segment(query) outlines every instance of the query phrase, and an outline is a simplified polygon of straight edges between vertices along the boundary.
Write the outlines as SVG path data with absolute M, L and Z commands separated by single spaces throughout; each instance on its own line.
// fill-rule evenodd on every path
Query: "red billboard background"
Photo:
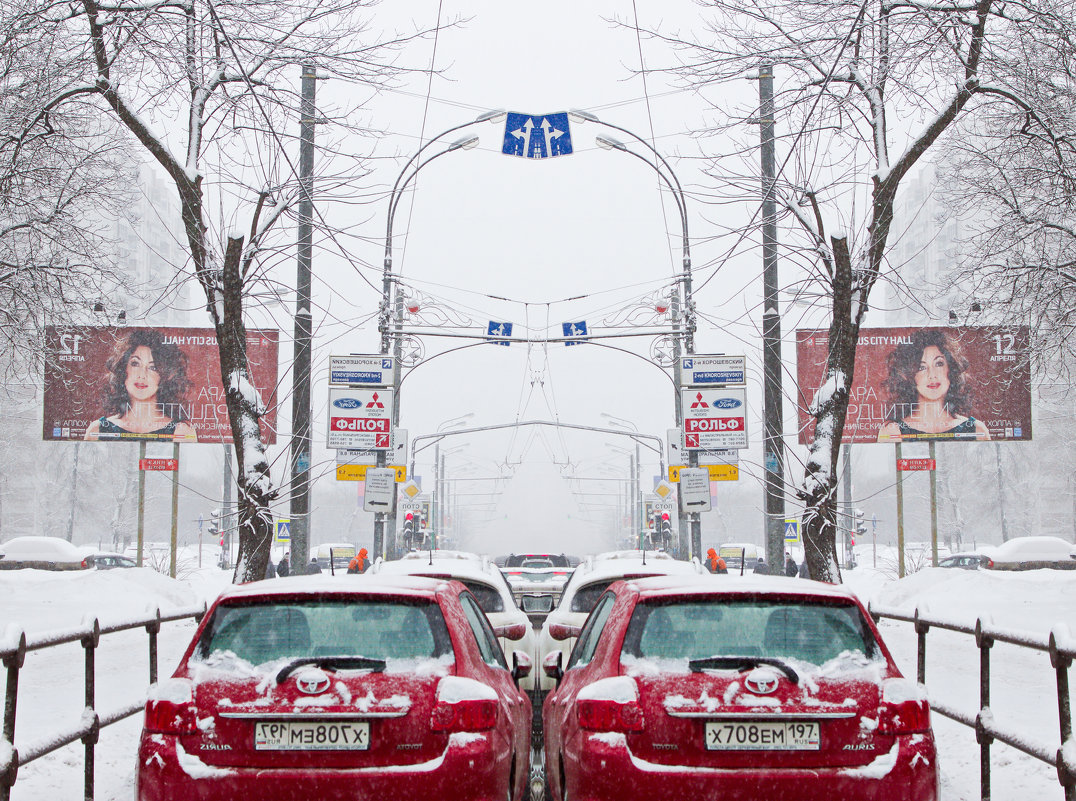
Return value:
M 181 410 L 179 416 L 194 432 L 198 443 L 229 443 L 233 440 L 225 403 L 215 330 L 207 328 L 154 327 L 150 329 L 127 327 L 49 327 L 46 332 L 47 360 L 44 379 L 43 439 L 47 441 L 74 441 L 86 438 L 87 427 L 107 416 L 105 399 L 110 377 L 106 363 L 116 347 L 133 332 L 157 331 L 166 347 L 177 348 L 184 358 L 188 390 L 175 403 Z M 260 393 L 266 409 L 261 428 L 262 440 L 270 445 L 276 442 L 276 387 L 278 371 L 279 332 L 274 330 L 247 330 L 247 349 L 252 383 Z M 98 441 L 127 441 L 150 440 L 189 442 L 194 440 L 169 434 L 117 432 L 106 433 L 102 427 Z
M 879 441 L 879 432 L 888 421 L 902 416 L 900 412 L 915 407 L 893 398 L 885 385 L 889 372 L 889 357 L 899 346 L 912 347 L 912 339 L 919 331 L 942 332 L 968 362 L 963 377 L 971 403 L 965 415 L 983 423 L 991 440 L 1028 441 L 1032 439 L 1030 368 L 1028 358 L 1029 328 L 1022 326 L 1012 328 L 974 327 L 920 328 L 916 327 L 861 329 L 857 344 L 855 368 L 850 390 L 848 412 L 842 437 L 842 443 L 873 443 Z M 799 442 L 806 445 L 813 440 L 814 422 L 807 411 L 822 381 L 828 350 L 828 330 L 799 330 L 797 334 L 797 357 Z M 902 433 L 899 440 L 973 441 L 985 438 L 971 433 L 943 433 Z

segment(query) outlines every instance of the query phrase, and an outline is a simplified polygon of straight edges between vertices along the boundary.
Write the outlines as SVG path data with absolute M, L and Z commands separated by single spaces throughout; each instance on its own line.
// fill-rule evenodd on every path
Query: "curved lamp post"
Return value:
M 430 139 L 410 157 L 398 175 L 390 193 L 387 218 L 380 323 L 381 342 L 380 353 L 384 355 L 393 354 L 393 404 L 390 425 L 393 430 L 399 425 L 402 340 L 400 333 L 403 316 L 403 298 L 397 290 L 393 304 L 393 289 L 395 280 L 392 274 L 393 258 L 393 227 L 396 211 L 403 192 L 425 166 L 447 153 L 474 148 L 479 142 L 478 136 L 462 137 L 430 156 L 423 158 L 425 152 L 448 135 L 481 122 L 496 122 L 507 115 L 502 109 L 483 113 L 473 120 L 448 128 Z M 373 555 L 384 555 L 386 521 L 395 526 L 395 513 L 375 513 L 373 544 Z M 377 465 L 383 467 L 386 463 L 384 450 L 377 453 Z
M 686 199 L 682 186 L 670 164 L 656 148 L 644 139 L 628 129 L 601 120 L 589 112 L 573 110 L 568 113 L 573 120 L 591 122 L 622 133 L 647 149 L 654 157 L 654 162 L 632 150 L 625 144 L 610 137 L 598 135 L 595 140 L 598 146 L 608 150 L 615 150 L 632 155 L 653 169 L 672 194 L 681 220 L 682 254 L 682 271 L 679 278 L 683 293 L 683 322 L 681 322 L 680 292 L 674 293 L 671 309 L 674 331 L 673 344 L 676 422 L 682 431 L 683 425 L 683 414 L 681 394 L 682 378 L 682 353 L 694 354 L 694 305 L 692 297 L 692 273 Z M 690 518 L 690 555 L 699 556 L 701 552 L 701 520 L 698 513 L 691 513 Z M 691 451 L 688 456 L 688 464 L 693 467 L 698 465 L 697 452 Z

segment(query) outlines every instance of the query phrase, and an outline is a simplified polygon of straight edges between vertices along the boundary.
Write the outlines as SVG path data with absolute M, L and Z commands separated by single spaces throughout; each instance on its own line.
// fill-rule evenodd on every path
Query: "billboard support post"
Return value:
M 898 578 L 905 578 L 904 542 L 903 497 L 903 471 L 899 469 L 899 463 L 901 459 L 901 444 L 898 440 L 895 444 L 896 491 L 897 513 L 897 536 L 898 558 Z
M 931 461 L 935 466 L 930 472 L 930 498 L 931 520 L 932 544 L 932 567 L 938 567 L 938 539 L 937 490 L 936 443 L 933 441 L 929 441 L 929 457 Z
M 139 468 L 138 473 L 137 525 L 137 558 L 136 563 L 138 567 L 143 567 L 144 541 L 144 520 L 145 498 L 145 472 Z M 141 465 L 141 461 L 146 458 L 146 441 L 139 441 L 139 465 Z
M 175 442 L 173 446 L 173 460 L 175 460 L 176 466 L 172 473 L 171 518 L 169 575 L 172 579 L 176 578 L 177 566 L 178 524 L 178 502 L 179 480 L 179 443 Z

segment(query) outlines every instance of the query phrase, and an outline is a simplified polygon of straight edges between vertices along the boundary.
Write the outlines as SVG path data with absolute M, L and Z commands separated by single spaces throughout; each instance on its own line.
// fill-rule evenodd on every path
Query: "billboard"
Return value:
M 915 327 L 860 329 L 847 416 L 842 436 L 842 443 L 894 443 L 900 441 L 970 441 L 983 440 L 1028 441 L 1032 439 L 1030 368 L 1028 357 L 1029 329 L 1025 326 L 1008 328 L 984 327 Z M 799 443 L 808 445 L 814 437 L 814 421 L 806 411 L 822 381 L 828 350 L 828 330 L 797 330 L 797 356 Z
M 214 329 L 166 327 L 85 327 L 49 327 L 46 331 L 47 358 L 44 379 L 43 439 L 54 441 L 131 441 L 148 440 L 187 443 L 212 443 L 233 442 L 221 377 L 217 339 Z M 251 379 L 267 408 L 261 423 L 262 440 L 270 445 L 276 442 L 276 398 L 279 334 L 276 330 L 247 330 L 246 335 Z

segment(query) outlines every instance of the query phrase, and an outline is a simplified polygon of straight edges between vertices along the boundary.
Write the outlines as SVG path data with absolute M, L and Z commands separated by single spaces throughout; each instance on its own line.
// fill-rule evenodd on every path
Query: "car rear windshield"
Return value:
M 563 554 L 550 554 L 512 554 L 507 557 L 505 561 L 505 567 L 516 567 L 527 566 L 526 562 L 539 561 L 548 562 L 548 564 L 538 565 L 530 565 L 534 566 L 570 567 L 569 560 L 567 556 Z
M 475 597 L 482 611 L 487 614 L 506 611 L 502 595 L 495 587 L 476 581 L 460 579 L 460 580 Z
M 876 651 L 876 643 L 857 606 L 852 604 L 812 602 L 808 600 L 748 599 L 716 599 L 710 600 L 643 602 L 635 607 L 622 647 L 624 654 L 641 658 L 702 659 L 709 657 L 754 656 L 799 660 L 819 665 L 846 652 L 872 657 Z
M 216 653 L 230 652 L 239 658 L 256 665 L 288 658 L 324 656 L 363 656 L 375 659 L 402 659 L 433 658 L 452 653 L 451 642 L 443 615 L 438 604 L 424 601 L 304 600 L 291 601 L 274 599 L 262 602 L 222 605 L 215 610 L 196 647 L 195 656 L 204 659 Z
M 570 608 L 570 612 L 580 612 L 589 614 L 593 609 L 597 601 L 600 597 L 611 584 L 618 579 L 612 578 L 586 585 L 579 588 L 571 599 Z

